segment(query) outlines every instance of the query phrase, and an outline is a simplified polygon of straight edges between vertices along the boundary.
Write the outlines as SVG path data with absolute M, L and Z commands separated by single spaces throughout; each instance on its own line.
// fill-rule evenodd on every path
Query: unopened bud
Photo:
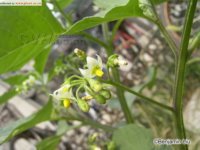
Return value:
M 95 142 L 98 135 L 98 133 L 93 133 L 90 137 L 89 135 L 88 142 L 92 144 Z
M 103 87 L 101 83 L 97 80 L 91 79 L 92 78 L 88 79 L 89 84 L 91 89 L 95 92 L 99 92 Z
M 78 99 L 77 102 L 79 108 L 84 112 L 88 112 L 90 108 L 90 107 L 86 101 L 81 99 Z
M 111 98 L 111 94 L 110 91 L 104 89 L 100 91 L 99 94 L 101 95 L 107 100 Z
M 116 150 L 116 144 L 112 141 L 110 141 L 107 145 L 107 150 Z
M 124 60 L 119 60 L 119 56 L 116 54 L 112 55 L 108 58 L 107 66 L 108 65 L 110 67 L 118 67 L 122 65 L 128 65 L 128 62 Z
M 128 62 L 124 60 L 122 60 L 116 59 L 115 61 L 115 65 L 116 64 L 119 66 L 124 65 L 128 65 Z
M 77 48 L 76 49 L 75 47 L 74 52 L 78 57 L 82 59 L 86 58 L 86 55 L 84 51 Z

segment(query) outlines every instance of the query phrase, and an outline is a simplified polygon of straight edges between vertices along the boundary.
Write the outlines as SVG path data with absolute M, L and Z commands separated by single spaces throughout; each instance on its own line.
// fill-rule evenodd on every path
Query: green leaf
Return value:
M 17 93 L 15 89 L 11 89 L 9 90 L 2 95 L 0 97 L 0 104 L 2 104 L 6 102 L 10 99 L 16 95 L 17 95 Z
M 37 145 L 37 150 L 48 150 L 46 149 L 51 150 L 55 150 L 60 141 L 61 136 L 59 135 L 55 135 L 57 136 L 52 136 L 45 139 L 39 143 Z
M 90 17 L 86 17 L 81 20 L 73 25 L 68 29 L 67 34 L 73 34 L 84 30 L 98 25 L 103 23 L 120 19 L 132 17 L 143 17 L 143 15 L 142 11 L 139 7 L 138 0 L 122 0 L 118 1 L 114 0 L 107 0 L 106 2 L 98 0 L 95 0 L 95 2 L 100 8 L 100 12 L 95 15 Z
M 73 1 L 74 0 L 57 0 L 58 3 L 61 8 L 63 9 L 69 6 Z
M 45 68 L 46 63 L 49 55 L 49 53 L 51 49 L 51 47 L 49 47 L 45 49 L 35 58 L 35 62 L 34 66 L 36 70 L 37 71 L 41 74 L 42 74 Z
M 153 140 L 151 132 L 147 129 L 138 126 L 133 124 L 129 124 L 131 125 L 122 126 L 124 127 L 120 128 L 114 132 L 113 137 L 114 142 L 115 142 L 120 149 L 121 150 L 153 150 L 154 146 L 153 144 Z
M 27 75 L 18 74 L 18 75 L 11 76 L 5 79 L 4 78 L 4 82 L 5 82 L 11 85 L 17 85 L 22 84 L 22 83 L 27 77 Z
M 32 127 L 37 124 L 47 120 L 50 120 L 52 115 L 53 109 L 53 105 L 51 99 L 41 110 L 34 114 L 26 118 L 23 118 L 17 121 L 10 124 L 3 128 L 0 128 L 0 144 L 1 144 L 6 141 L 17 135 L 26 130 Z
M 48 150 L 53 150 L 57 149 L 57 147 L 60 141 L 60 138 L 68 131 L 75 128 L 79 127 L 81 126 L 69 126 L 65 123 L 67 122 L 63 120 L 60 120 L 58 124 L 58 127 L 56 135 L 49 137 L 43 140 L 37 144 L 37 150 L 45 150 L 50 149 Z
M 57 147 L 60 141 L 60 139 L 66 131 L 70 129 L 70 128 L 66 123 L 65 121 L 61 120 L 60 122 L 59 120 L 58 126 L 58 130 L 56 135 L 49 137 L 43 140 L 37 144 L 37 150 L 45 150 L 50 149 L 48 150 L 53 150 L 57 149 Z
M 0 38 L 0 73 L 11 71 L 18 69 L 24 65 L 28 61 L 36 56 L 40 53 L 49 45 L 54 41 L 58 34 L 62 33 L 63 29 L 61 26 L 53 16 L 44 3 L 43 2 L 43 6 L 37 7 L 1 7 L 0 12 L 0 35 L 2 35 Z
M 68 34 L 72 34 L 85 30 L 103 23 L 106 22 L 114 21 L 115 20 L 128 18 L 133 17 L 150 17 L 150 19 L 155 19 L 155 14 L 153 13 L 153 9 L 150 3 L 149 4 L 149 0 L 117 0 L 119 1 L 113 0 L 109 0 L 105 1 L 99 0 L 94 0 L 94 2 L 100 9 L 100 10 L 96 15 L 88 17 L 86 17 L 76 23 L 69 28 L 66 33 Z M 164 2 L 164 0 L 154 0 L 153 2 L 154 4 L 158 4 L 162 2 Z

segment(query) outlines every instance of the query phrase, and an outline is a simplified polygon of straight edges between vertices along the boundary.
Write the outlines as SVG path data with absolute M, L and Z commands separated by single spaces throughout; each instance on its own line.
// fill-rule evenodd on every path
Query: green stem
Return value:
M 156 23 L 160 30 L 164 36 L 164 37 L 168 44 L 173 53 L 175 58 L 175 63 L 177 60 L 177 55 L 178 49 L 176 45 L 172 39 L 172 38 L 169 34 L 166 29 L 163 25 L 160 20 L 158 21 L 156 22 L 158 23 Z
M 169 34 L 166 29 L 163 25 L 163 24 L 159 18 L 159 17 L 156 11 L 156 7 L 155 9 L 153 2 L 152 4 L 152 0 L 148 1 L 150 2 L 153 8 L 153 11 L 156 17 L 156 20 L 152 20 L 151 18 L 146 18 L 149 19 L 150 19 L 150 21 L 154 22 L 159 28 L 163 35 L 170 48 L 173 53 L 175 57 L 175 63 L 177 59 L 178 46 L 177 48 L 177 46 L 170 35 Z
M 169 106 L 165 105 L 154 100 L 139 93 L 134 91 L 123 85 L 112 81 L 102 81 L 102 82 L 113 85 L 117 87 L 119 87 L 125 91 L 129 92 L 130 93 L 131 93 L 139 98 L 141 98 L 141 99 L 153 104 L 159 107 L 163 108 L 172 112 L 173 112 L 173 108 Z
M 98 44 L 106 49 L 108 48 L 108 45 L 107 45 L 103 42 L 97 38 L 95 37 L 94 37 L 86 32 L 81 32 L 80 34 L 91 41 L 92 41 Z
M 54 118 L 53 120 L 59 120 L 63 119 L 68 121 L 72 120 L 72 121 L 74 120 L 79 121 L 84 124 L 87 125 L 89 125 L 95 128 L 105 130 L 103 131 L 112 132 L 116 129 L 114 128 L 113 127 L 101 124 L 96 121 L 94 121 L 90 119 L 78 117 L 69 116 L 69 117 Z
M 71 20 L 65 13 L 58 3 L 57 0 L 53 0 L 54 5 L 56 6 L 58 10 L 66 20 L 67 22 L 67 27 L 71 26 L 72 25 L 72 21 Z
M 187 63 L 187 66 L 189 66 L 193 64 L 194 63 L 200 62 L 200 57 L 198 57 L 190 59 Z
M 120 104 L 125 116 L 127 123 L 133 123 L 134 121 L 132 115 L 125 98 L 123 89 L 119 88 L 121 87 L 116 87 L 117 93 L 117 95 L 119 99 Z M 105 23 L 101 25 L 103 26 L 102 27 L 104 38 L 108 44 L 109 46 L 106 50 L 108 56 L 112 55 L 113 53 L 113 48 L 112 39 L 111 41 L 108 29 L 108 25 Z M 114 80 L 116 83 L 120 83 L 120 78 L 118 70 L 115 68 L 111 70 L 113 71 L 112 72 Z
M 123 21 L 123 19 L 121 19 L 117 21 L 112 31 L 111 40 L 113 40 L 119 28 L 119 27 Z
M 105 23 L 103 24 L 102 25 L 102 30 L 104 38 L 104 39 L 107 43 L 108 47 L 107 46 L 106 51 L 108 55 L 109 56 L 113 54 L 113 48 L 112 39 L 110 39 L 109 31 L 108 26 L 108 25 L 109 24 Z
M 94 121 L 90 119 L 84 119 L 86 118 L 83 119 L 79 119 L 79 121 L 80 121 L 84 124 L 90 125 L 91 126 L 97 129 L 100 129 L 98 128 L 105 130 L 103 131 L 112 132 L 116 129 L 110 126 L 101 124 L 96 121 Z
M 184 25 L 183 33 L 181 41 L 180 52 L 178 59 L 177 70 L 175 76 L 175 83 L 173 97 L 174 101 L 174 105 L 176 120 L 177 130 L 178 138 L 183 139 L 187 138 L 186 137 L 183 120 L 183 115 L 182 111 L 183 107 L 183 96 L 184 86 L 185 74 L 186 64 L 188 56 L 188 48 L 190 35 L 193 21 L 194 15 L 196 8 L 197 0 L 190 0 L 189 2 L 189 6 L 186 15 L 186 17 Z M 181 150 L 186 150 L 188 149 L 187 145 L 181 145 Z
M 124 89 L 118 86 L 116 86 L 117 94 L 117 95 L 119 99 L 119 101 L 123 111 L 126 118 L 127 123 L 132 123 L 134 122 L 133 119 L 131 112 L 129 108 L 126 100 L 124 94 Z M 113 76 L 115 84 L 116 83 L 120 83 L 120 79 L 118 70 L 116 69 L 112 69 Z
M 198 33 L 194 36 L 196 37 L 193 37 L 189 43 L 189 56 L 191 56 L 195 49 L 199 47 L 200 45 L 200 31 L 198 31 Z

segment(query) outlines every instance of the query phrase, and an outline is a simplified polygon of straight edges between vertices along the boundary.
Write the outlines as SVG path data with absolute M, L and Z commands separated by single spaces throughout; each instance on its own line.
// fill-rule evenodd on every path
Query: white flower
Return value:
M 72 99 L 73 96 L 72 91 L 70 88 L 70 85 L 68 84 L 66 84 L 64 85 L 55 91 L 53 92 L 52 96 L 57 100 L 63 100 L 70 99 L 68 100 Z
M 97 55 L 97 59 L 91 58 L 93 57 L 88 57 L 86 58 L 87 64 L 87 69 L 79 69 L 81 73 L 84 77 L 92 78 L 96 76 L 101 77 L 103 76 L 104 72 L 102 70 L 103 67 L 102 60 L 100 57 L 100 56 Z

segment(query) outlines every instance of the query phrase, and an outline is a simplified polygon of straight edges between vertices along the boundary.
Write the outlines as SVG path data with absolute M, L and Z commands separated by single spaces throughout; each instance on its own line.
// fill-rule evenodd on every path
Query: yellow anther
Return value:
M 63 99 L 63 104 L 65 108 L 69 108 L 71 103 L 70 104 L 70 100 L 69 99 L 65 99 L 64 101 Z
M 99 77 L 102 77 L 104 73 L 101 69 L 96 69 L 95 71 L 95 75 Z
M 89 95 L 82 97 L 82 99 L 86 100 L 90 100 L 94 98 L 93 97 Z

